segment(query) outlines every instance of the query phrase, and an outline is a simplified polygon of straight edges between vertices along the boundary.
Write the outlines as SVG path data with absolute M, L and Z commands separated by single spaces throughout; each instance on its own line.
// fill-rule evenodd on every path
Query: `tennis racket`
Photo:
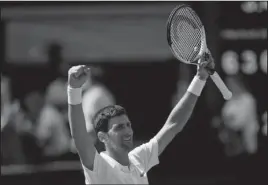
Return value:
M 188 5 L 183 4 L 176 7 L 171 13 L 168 19 L 167 26 L 167 37 L 168 43 L 173 54 L 178 60 L 187 64 L 191 64 L 198 65 L 198 60 L 205 54 L 210 55 L 210 52 L 207 47 L 206 40 L 206 35 L 204 27 L 200 19 L 194 10 Z M 218 88 L 222 94 L 225 100 L 229 100 L 232 96 L 232 94 L 226 86 L 222 79 L 214 69 L 208 69 L 211 78 Z

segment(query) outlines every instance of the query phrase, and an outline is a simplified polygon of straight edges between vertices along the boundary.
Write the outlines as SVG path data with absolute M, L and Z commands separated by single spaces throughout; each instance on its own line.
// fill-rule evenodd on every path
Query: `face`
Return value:
M 30 114 L 37 116 L 42 108 L 44 104 L 44 98 L 40 93 L 36 92 L 31 92 L 33 93 L 28 94 L 25 99 L 25 103 Z
M 118 151 L 126 151 L 128 152 L 132 150 L 133 146 L 133 131 L 131 125 L 131 124 L 127 115 L 121 115 L 110 119 L 109 121 L 108 130 L 107 134 L 106 135 L 107 140 L 106 141 L 106 146 L 110 148 L 111 149 Z

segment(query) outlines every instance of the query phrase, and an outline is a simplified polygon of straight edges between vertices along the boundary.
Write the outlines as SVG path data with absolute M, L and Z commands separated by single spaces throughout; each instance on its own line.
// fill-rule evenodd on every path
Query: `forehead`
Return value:
M 119 116 L 114 117 L 109 120 L 109 128 L 110 128 L 114 125 L 118 124 L 125 123 L 129 122 L 129 119 L 127 115 L 124 114 Z

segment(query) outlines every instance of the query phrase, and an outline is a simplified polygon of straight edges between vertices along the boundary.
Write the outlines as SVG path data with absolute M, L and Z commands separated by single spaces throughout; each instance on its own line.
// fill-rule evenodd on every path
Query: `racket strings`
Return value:
M 187 23 L 187 25 L 183 27 L 187 29 L 185 30 L 184 30 L 180 33 L 180 37 L 176 34 L 171 34 L 171 38 L 174 44 L 175 50 L 180 53 L 180 55 L 187 59 L 188 60 L 189 60 L 194 52 L 197 52 L 198 48 L 199 47 L 196 47 L 200 42 L 197 40 L 201 37 L 193 31 L 192 32 L 191 28 L 186 28 L 190 26 Z
M 191 61 L 195 59 L 199 52 L 201 47 L 201 32 L 200 28 L 202 24 L 196 13 L 187 8 L 182 8 L 177 11 L 172 20 L 171 25 L 171 38 L 173 45 L 172 45 L 175 52 L 176 53 L 182 58 L 187 61 Z

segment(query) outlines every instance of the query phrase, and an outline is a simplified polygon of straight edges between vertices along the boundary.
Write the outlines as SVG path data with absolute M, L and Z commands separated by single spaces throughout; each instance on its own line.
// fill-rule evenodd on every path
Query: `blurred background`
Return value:
M 177 5 L 184 2 L 115 2 L 39 3 L 18 3 L 1 5 L 1 119 L 1 180 L 6 184 L 38 184 L 47 183 L 84 184 L 84 178 L 79 159 L 70 136 L 67 115 L 66 81 L 68 68 L 73 65 L 84 64 L 91 66 L 93 72 L 91 78 L 84 88 L 85 116 L 89 120 L 94 112 L 104 105 L 117 103 L 125 107 L 131 120 L 135 134 L 135 145 L 146 142 L 160 130 L 173 107 L 185 92 L 196 71 L 196 67 L 183 64 L 174 59 L 166 41 L 166 22 L 170 12 Z M 217 63 L 216 68 L 234 95 L 230 101 L 224 101 L 216 86 L 209 80 L 186 127 L 172 142 L 160 157 L 160 164 L 152 169 L 148 174 L 150 183 L 171 183 L 187 185 L 264 184 L 265 174 L 263 167 L 267 164 L 267 92 L 265 80 L 267 73 L 267 2 L 185 2 L 192 6 L 200 16 L 206 28 L 208 45 Z

